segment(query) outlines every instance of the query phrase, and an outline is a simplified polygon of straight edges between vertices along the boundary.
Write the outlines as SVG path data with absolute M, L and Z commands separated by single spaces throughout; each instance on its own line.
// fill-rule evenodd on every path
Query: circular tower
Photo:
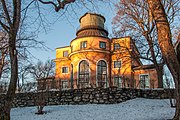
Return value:
M 105 28 L 104 23 L 105 23 L 105 19 L 102 15 L 98 14 L 90 13 L 86 13 L 86 14 L 82 16 L 79 20 L 80 24 L 80 28 L 78 29 L 76 34 L 78 38 L 79 37 L 92 36 L 97 36 L 108 37 L 108 32 Z
M 81 17 L 79 21 L 80 23 L 80 28 L 78 29 L 76 35 L 78 36 L 73 40 L 72 40 L 70 44 L 71 48 L 71 53 L 69 56 L 71 60 L 71 63 L 73 67 L 73 74 L 74 86 L 75 88 L 96 87 L 108 87 L 110 78 L 109 70 L 110 68 L 110 41 L 108 37 L 108 31 L 104 28 L 105 19 L 102 15 L 91 13 L 87 13 Z

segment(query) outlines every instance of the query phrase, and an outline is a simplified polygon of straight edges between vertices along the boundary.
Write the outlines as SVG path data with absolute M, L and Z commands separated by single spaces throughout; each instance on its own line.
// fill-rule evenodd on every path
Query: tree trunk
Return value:
M 157 65 L 156 67 L 155 65 L 158 77 L 158 88 L 163 88 L 163 73 L 162 69 L 160 65 Z
M 172 42 L 172 38 L 170 28 L 166 15 L 163 5 L 162 5 L 160 0 L 148 0 L 148 3 L 154 19 L 156 24 L 158 35 L 158 41 L 160 48 L 162 52 L 163 58 L 169 69 L 173 77 L 175 83 L 176 91 L 176 110 L 175 115 L 173 119 L 175 120 L 179 120 L 180 118 L 180 72 L 179 67 L 180 69 L 180 64 L 176 55 Z
M 18 63 L 17 56 L 16 43 L 16 39 L 18 31 L 20 26 L 21 14 L 21 0 L 13 0 L 12 5 L 13 12 L 11 15 L 7 9 L 7 6 L 5 0 L 1 0 L 2 5 L 3 7 L 4 13 L 6 17 L 8 26 L 8 28 L 3 26 L 4 30 L 8 33 L 9 40 L 8 38 L 10 60 L 11 67 L 11 71 L 10 82 L 8 88 L 8 89 L 5 100 L 4 99 L 4 104 L 0 109 L 1 110 L 0 112 L 1 116 L 0 117 L 4 118 L 4 120 L 10 120 L 10 111 L 12 106 L 12 102 L 14 98 L 15 94 L 17 81 L 18 75 Z
M 15 95 L 16 87 L 18 76 L 18 63 L 17 56 L 16 43 L 15 45 L 16 39 L 16 35 L 14 34 L 9 34 L 9 52 L 10 56 L 11 68 L 11 76 L 9 85 L 8 90 L 6 96 L 6 100 L 5 98 L 4 106 L 0 109 L 3 111 L 0 111 L 1 113 L 1 117 L 5 119 L 3 120 L 10 120 L 10 110 L 12 105 L 12 101 L 13 101 Z
M 10 107 L 9 106 L 11 105 L 8 105 L 8 101 L 5 101 L 5 105 L 0 109 L 0 120 L 10 120 Z
M 162 81 L 163 77 L 162 68 L 161 67 L 159 63 L 158 65 L 157 59 L 155 53 L 155 51 L 153 47 L 154 45 L 153 46 L 153 41 L 151 37 L 147 34 L 146 33 L 145 37 L 147 41 L 150 48 L 150 52 L 152 57 L 153 63 L 155 67 L 158 77 L 158 88 L 163 88 L 163 79 Z

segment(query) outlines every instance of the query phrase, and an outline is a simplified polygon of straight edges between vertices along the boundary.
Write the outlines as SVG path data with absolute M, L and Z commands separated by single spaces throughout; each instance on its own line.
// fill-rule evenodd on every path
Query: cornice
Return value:
M 106 53 L 110 54 L 110 51 L 104 50 L 78 50 L 80 51 L 76 51 L 69 54 L 69 58 L 70 57 L 75 54 L 86 52 L 93 52 Z

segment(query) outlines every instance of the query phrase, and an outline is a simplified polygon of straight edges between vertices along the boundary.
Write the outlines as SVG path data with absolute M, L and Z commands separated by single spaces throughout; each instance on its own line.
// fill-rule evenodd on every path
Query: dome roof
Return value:
M 88 26 L 88 27 L 81 29 L 78 30 L 76 34 L 78 38 L 79 37 L 83 37 L 94 36 L 104 37 L 108 37 L 108 33 L 107 30 L 104 29 L 96 26 Z
M 80 37 L 95 36 L 108 37 L 108 32 L 104 27 L 105 18 L 102 15 L 93 13 L 86 13 L 79 19 L 80 25 L 80 29 L 78 29 L 76 33 L 78 39 Z

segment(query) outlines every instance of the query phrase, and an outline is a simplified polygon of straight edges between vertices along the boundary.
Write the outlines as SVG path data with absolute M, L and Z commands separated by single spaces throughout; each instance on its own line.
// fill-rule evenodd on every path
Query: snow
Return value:
M 78 105 L 64 105 L 50 106 L 46 106 L 44 109 L 47 113 L 43 115 L 36 115 L 35 112 L 37 111 L 36 107 L 15 108 L 13 108 L 11 112 L 11 116 L 12 120 L 161 120 L 172 119 L 175 112 L 175 109 L 170 107 L 169 100 L 167 99 L 160 100 L 156 99 L 152 99 L 136 98 L 137 99 L 130 100 L 122 103 L 116 104 L 104 105 L 106 104 L 98 104 Z

